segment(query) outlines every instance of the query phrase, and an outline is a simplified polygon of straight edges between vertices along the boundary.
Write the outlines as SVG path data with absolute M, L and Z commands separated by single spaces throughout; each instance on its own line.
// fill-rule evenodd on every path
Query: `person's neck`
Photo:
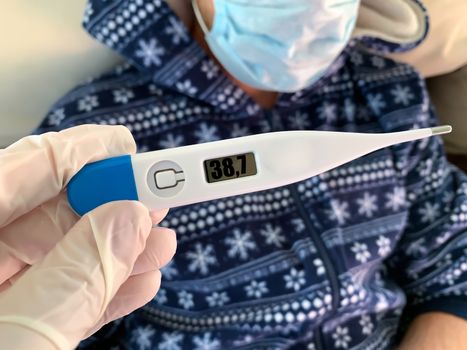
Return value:
M 275 92 L 260 90 L 247 85 L 241 82 L 235 78 L 228 72 L 219 64 L 226 75 L 231 80 L 241 89 L 253 99 L 260 106 L 265 109 L 269 109 L 273 108 L 277 100 L 279 94 Z M 212 53 L 204 38 L 204 34 L 198 22 L 195 20 L 193 24 L 192 23 L 191 33 L 194 38 L 200 45 L 208 54 L 212 59 L 219 63 L 215 57 Z

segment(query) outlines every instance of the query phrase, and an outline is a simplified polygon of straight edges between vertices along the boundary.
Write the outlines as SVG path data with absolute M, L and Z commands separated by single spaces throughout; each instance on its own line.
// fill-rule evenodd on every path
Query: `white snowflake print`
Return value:
M 356 51 L 352 51 L 351 56 L 350 54 L 350 59 L 353 64 L 357 66 L 361 65 L 363 62 L 363 57 L 360 53 Z
M 257 114 L 260 110 L 262 108 L 258 105 L 256 104 L 250 105 L 252 104 L 248 105 L 246 109 L 248 117 L 249 116 L 253 116 Z M 239 96 L 243 96 L 244 94 L 243 90 L 239 89 L 236 89 L 236 91 L 239 91 Z M 266 124 L 268 124 L 267 121 Z
M 256 249 L 256 243 L 252 239 L 251 232 L 247 231 L 242 234 L 239 229 L 235 229 L 232 234 L 232 236 L 226 238 L 224 242 L 230 248 L 227 252 L 228 256 L 232 258 L 238 257 L 243 260 L 248 259 L 249 255 L 249 250 L 253 250 Z
M 344 103 L 344 109 L 343 107 L 344 114 L 347 120 L 350 122 L 354 121 L 356 109 L 355 105 L 351 100 L 347 98 Z
M 304 130 L 309 128 L 310 126 L 310 117 L 305 113 L 298 111 L 296 111 L 294 115 L 289 116 L 288 118 L 290 125 L 291 128 L 297 130 Z
M 371 255 L 366 244 L 364 243 L 355 242 L 351 249 L 351 250 L 355 255 L 355 259 L 360 262 L 363 263 L 367 262 L 371 257 Z
M 393 191 L 394 192 L 387 193 L 386 195 L 387 201 L 385 206 L 386 208 L 390 208 L 394 211 L 397 211 L 405 205 L 406 195 L 405 189 L 400 187 L 395 187 Z
M 322 106 L 317 109 L 318 117 L 326 121 L 327 122 L 332 122 L 336 120 L 337 118 L 337 106 L 326 101 L 322 105 Z
M 423 236 L 415 241 L 409 244 L 406 249 L 406 254 L 413 256 L 423 255 L 427 253 L 427 248 L 425 247 L 426 241 L 426 240 Z
M 131 334 L 131 339 L 129 340 L 137 345 L 139 350 L 140 350 L 152 349 L 152 339 L 150 339 L 154 336 L 155 332 L 155 330 L 149 325 L 147 325 L 143 327 L 138 327 L 133 330 Z
M 385 61 L 382 57 L 378 56 L 374 56 L 371 58 L 371 62 L 373 65 L 374 66 L 380 69 L 384 68 L 386 64 L 385 65 Z
M 240 137 L 249 135 L 249 132 L 247 127 L 241 127 L 238 123 L 234 123 L 232 127 L 230 133 L 232 138 Z
M 330 215 L 331 219 L 336 221 L 340 224 L 344 224 L 349 217 L 350 219 L 350 215 L 348 211 L 348 203 L 344 201 L 340 201 L 336 199 L 334 199 L 330 201 L 331 207 Z
M 207 123 L 201 123 L 198 129 L 194 133 L 200 143 L 207 142 L 209 142 L 219 140 L 219 136 L 217 134 L 217 130 L 216 126 L 212 125 L 210 126 L 209 127 Z
M 454 285 L 456 281 L 458 278 L 458 276 L 454 275 L 452 270 L 448 270 L 448 271 L 442 274 L 439 278 L 439 283 L 444 285 L 448 285 L 450 286 Z M 459 269 L 459 273 L 461 273 L 460 271 Z
M 413 93 L 411 91 L 410 87 L 406 86 L 402 86 L 398 84 L 389 92 L 394 96 L 394 102 L 397 104 L 402 104 L 403 106 L 407 106 L 410 104 L 411 100 L 415 97 Z
M 186 291 L 182 291 L 177 293 L 178 299 L 178 304 L 182 306 L 183 308 L 187 310 L 192 308 L 194 306 L 193 295 L 193 294 Z
M 418 212 L 420 216 L 420 220 L 424 223 L 431 223 L 433 222 L 439 217 L 440 213 L 440 207 L 438 203 L 433 204 L 429 202 L 425 202 L 424 207 L 418 209 Z
M 309 343 L 307 346 L 307 350 L 316 350 L 315 344 L 313 343 Z
M 272 129 L 270 124 L 268 120 L 266 119 L 261 119 L 258 124 L 260 127 L 262 132 L 265 133 L 270 132 Z M 251 113 L 250 115 L 252 115 Z
M 247 296 L 249 297 L 260 298 L 265 294 L 269 292 L 269 289 L 268 289 L 265 281 L 261 281 L 257 282 L 256 280 L 252 280 L 249 285 L 245 286 L 245 291 Z
M 177 89 L 179 89 L 180 92 L 185 93 L 189 95 L 194 95 L 198 91 L 196 87 L 194 86 L 193 85 L 191 81 L 187 79 L 188 80 L 186 80 L 182 82 L 178 82 L 176 85 Z
M 203 337 L 197 336 L 196 335 L 193 339 L 193 344 L 195 348 L 192 350 L 218 350 L 220 346 L 220 341 L 217 339 L 212 337 L 212 334 L 209 332 L 203 334 Z
M 294 226 L 294 227 L 297 232 L 301 232 L 305 230 L 305 225 L 304 221 L 300 218 L 294 218 L 296 219 L 292 219 L 291 222 Z
M 167 265 L 160 269 L 162 276 L 164 279 L 171 280 L 175 277 L 178 276 L 178 271 L 175 265 L 175 264 L 174 260 L 171 260 Z
M 135 53 L 136 57 L 141 58 L 145 67 L 151 67 L 152 65 L 159 66 L 163 63 L 161 59 L 165 53 L 165 49 L 159 45 L 158 39 L 153 38 L 148 41 L 141 39 L 138 41 L 139 49 Z
M 170 25 L 165 29 L 165 33 L 172 36 L 172 43 L 176 45 L 180 44 L 182 41 L 187 42 L 189 37 L 182 22 L 178 20 L 173 17 L 169 17 L 169 19 Z
M 130 89 L 120 88 L 122 89 L 114 90 L 113 93 L 114 103 L 120 103 L 125 104 L 129 102 L 129 100 L 133 98 L 134 97 L 134 93 Z
M 91 1 L 90 3 L 89 1 L 86 5 L 84 12 L 83 19 L 83 23 L 86 24 L 89 22 L 91 16 L 92 16 L 94 12 Z
M 195 243 L 195 250 L 190 251 L 186 253 L 187 259 L 192 260 L 188 267 L 189 271 L 193 272 L 200 271 L 202 275 L 208 274 L 209 270 L 209 266 L 217 264 L 217 260 L 214 254 L 214 250 L 213 245 L 209 244 L 203 247 L 201 243 Z
M 164 138 L 159 141 L 159 145 L 163 148 L 167 149 L 168 148 L 173 148 L 181 146 L 184 142 L 184 138 L 182 134 L 175 135 L 172 133 L 168 133 Z
M 296 92 L 291 96 L 291 101 L 296 102 L 298 102 L 303 96 L 303 91 L 301 90 Z
M 65 117 L 64 108 L 60 108 L 55 110 L 49 115 L 48 119 L 48 123 L 51 125 L 56 126 L 60 124 L 61 122 Z
M 433 161 L 432 159 L 428 159 L 425 161 L 420 162 L 420 164 L 417 168 L 418 173 L 420 177 L 424 177 L 429 175 L 433 170 Z
M 370 317 L 368 315 L 364 315 L 360 318 L 359 323 L 362 329 L 362 334 L 366 335 L 370 335 L 372 333 L 374 326 L 372 322 Z
M 218 76 L 220 71 L 220 67 L 214 61 L 210 60 L 205 60 L 204 62 L 203 60 L 201 67 L 201 71 L 205 73 L 207 79 L 210 80 Z
M 274 226 L 270 224 L 267 224 L 260 232 L 266 239 L 266 244 L 273 245 L 279 248 L 283 245 L 281 244 L 286 241 L 285 237 L 280 233 L 282 233 L 282 229 L 278 226 Z
M 376 239 L 376 243 L 378 247 L 378 253 L 381 257 L 385 257 L 386 255 L 390 253 L 391 249 L 391 244 L 390 239 L 384 236 L 379 236 L 377 240 Z
M 78 101 L 78 110 L 81 111 L 89 112 L 93 110 L 95 108 L 99 106 L 99 104 L 97 96 L 93 95 L 88 95 Z
M 313 260 L 313 264 L 314 264 L 316 268 L 316 272 L 318 276 L 323 275 L 324 275 L 326 271 L 324 265 L 323 261 L 321 259 L 317 258 Z
M 165 304 L 167 301 L 167 292 L 166 290 L 161 288 L 157 293 L 154 299 L 155 302 L 160 305 Z
M 370 108 L 374 113 L 374 114 L 379 115 L 381 114 L 382 109 L 386 107 L 386 103 L 385 102 L 382 94 L 378 93 L 376 94 L 368 94 L 368 105 Z
M 180 333 L 176 332 L 171 332 L 173 333 L 162 333 L 162 339 L 159 345 L 158 346 L 158 350 L 181 350 L 182 348 L 180 343 L 183 341 L 184 335 Z
M 374 212 L 378 209 L 376 202 L 377 200 L 377 196 L 375 195 L 370 194 L 369 192 L 365 192 L 362 198 L 358 198 L 356 201 L 358 206 L 359 206 L 358 211 L 359 214 L 364 215 L 369 218 L 373 217 Z
M 290 273 L 284 276 L 284 279 L 286 283 L 286 288 L 288 289 L 292 289 L 296 292 L 300 290 L 303 285 L 305 285 L 306 281 L 305 276 L 305 272 L 304 270 L 300 270 L 300 271 L 294 268 L 291 268 Z
M 335 331 L 332 335 L 332 337 L 334 340 L 334 345 L 336 348 L 340 348 L 347 349 L 351 341 L 351 337 L 350 337 L 348 328 L 346 327 L 342 327 L 338 326 Z
M 218 293 L 219 292 L 213 292 L 211 295 L 206 297 L 206 301 L 207 301 L 210 307 L 219 307 L 224 305 L 230 301 L 230 299 L 227 294 L 226 292 L 222 292 Z

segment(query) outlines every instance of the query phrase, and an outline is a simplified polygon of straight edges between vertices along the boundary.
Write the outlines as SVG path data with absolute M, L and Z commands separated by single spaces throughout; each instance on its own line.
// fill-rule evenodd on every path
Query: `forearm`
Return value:
M 399 350 L 448 350 L 467 349 L 467 321 L 449 314 L 438 312 L 432 312 L 421 315 L 415 319 L 409 328 L 403 340 L 398 349 Z

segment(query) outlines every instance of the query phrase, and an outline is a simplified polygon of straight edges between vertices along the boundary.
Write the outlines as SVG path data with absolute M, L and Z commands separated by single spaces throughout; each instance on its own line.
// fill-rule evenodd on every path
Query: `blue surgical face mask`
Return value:
M 215 14 L 212 30 L 208 30 L 200 13 L 196 0 L 192 0 L 195 14 L 204 32 L 206 41 L 212 52 L 228 72 L 243 83 L 259 89 L 282 92 L 295 92 L 311 85 L 321 77 L 347 44 L 355 24 L 360 0 L 214 0 Z

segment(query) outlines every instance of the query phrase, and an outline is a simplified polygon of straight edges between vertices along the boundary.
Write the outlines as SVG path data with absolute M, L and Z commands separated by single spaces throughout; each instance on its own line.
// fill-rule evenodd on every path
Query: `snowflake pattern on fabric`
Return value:
M 336 220 L 339 224 L 343 224 L 347 221 L 346 220 L 350 218 L 350 214 L 348 210 L 349 206 L 347 202 L 343 201 L 342 202 L 336 199 L 330 202 L 332 209 L 329 213 L 330 217 L 334 220 Z
M 185 309 L 190 309 L 194 306 L 193 295 L 193 294 L 187 292 L 183 290 L 184 291 L 179 292 L 178 295 L 178 304 L 182 306 Z
M 125 104 L 129 102 L 134 96 L 134 94 L 131 90 L 127 89 L 119 89 L 114 91 L 113 90 L 114 102 L 116 103 L 120 103 Z
M 180 342 L 183 340 L 184 336 L 185 335 L 175 332 L 171 333 L 163 333 L 162 335 L 162 339 L 160 343 L 157 348 L 157 349 L 162 350 L 182 350 Z
M 57 126 L 65 119 L 65 115 L 64 110 L 62 107 L 51 112 L 48 117 L 48 122 L 50 125 Z
M 245 290 L 248 297 L 250 297 L 261 298 L 264 294 L 268 293 L 268 289 L 266 285 L 266 282 L 264 281 L 257 282 L 256 280 L 253 280 L 249 285 L 245 286 Z
M 143 40 L 139 40 L 138 44 L 140 48 L 135 52 L 135 56 L 139 58 L 143 59 L 144 66 L 149 67 L 153 65 L 160 66 L 162 63 L 162 57 L 165 53 L 165 51 L 158 43 L 158 39 L 153 38 L 148 41 Z
M 219 349 L 220 343 L 220 341 L 216 339 L 212 339 L 212 336 L 210 332 L 206 333 L 201 337 L 195 336 L 193 339 L 194 350 L 214 350 Z
M 245 232 L 243 233 L 238 230 L 234 230 L 231 236 L 227 237 L 225 240 L 225 244 L 229 247 L 227 251 L 227 255 L 232 258 L 238 257 L 243 260 L 248 259 L 249 255 L 249 251 L 256 249 L 256 244 L 252 241 L 252 237 L 251 232 Z
M 150 325 L 146 325 L 146 326 L 137 327 L 132 331 L 132 335 L 130 341 L 136 344 L 139 350 L 143 350 L 150 349 L 152 345 L 152 343 L 151 338 L 155 335 L 155 331 Z
M 367 192 L 365 192 L 362 198 L 357 199 L 356 201 L 359 207 L 358 212 L 358 213 L 366 216 L 369 218 L 371 218 L 377 210 L 378 208 L 376 203 L 377 199 L 377 195 L 373 195 Z
M 163 269 L 161 289 L 150 303 L 122 319 L 110 324 L 81 344 L 80 349 L 194 350 L 241 349 L 393 349 L 401 318 L 425 308 L 465 315 L 467 260 L 467 178 L 447 163 L 439 137 L 384 148 L 315 177 L 284 187 L 172 209 L 161 224 L 177 231 L 178 247 L 174 260 Z M 290 130 L 311 130 L 365 132 L 389 132 L 436 125 L 436 121 L 422 79 L 412 68 L 383 57 L 375 52 L 397 52 L 416 46 L 419 41 L 402 45 L 369 38 L 354 39 L 317 84 L 295 93 L 279 95 L 276 105 L 270 110 L 264 110 L 225 76 L 220 66 L 203 51 L 164 0 L 101 1 L 89 1 L 84 20 L 85 27 L 96 39 L 119 52 L 128 61 L 113 71 L 77 87 L 53 106 L 36 133 L 59 130 L 76 125 L 89 123 L 127 126 L 135 137 L 139 152 L 156 150 L 267 132 Z M 446 299 L 457 306 L 454 310 L 443 306 Z M 303 150 L 303 157 L 318 150 Z
M 268 224 L 259 232 L 264 236 L 265 240 L 265 243 L 268 244 L 273 245 L 279 248 L 281 247 L 284 242 L 286 242 L 286 238 L 282 235 L 282 230 L 279 226 L 275 227 L 270 224 Z
M 203 274 L 207 274 L 209 271 L 209 265 L 216 264 L 217 260 L 213 254 L 214 252 L 214 248 L 211 244 L 204 247 L 198 242 L 195 246 L 195 251 L 191 251 L 186 254 L 186 257 L 192 262 L 188 266 L 189 271 L 195 271 L 199 270 Z
M 405 106 L 411 105 L 410 104 L 411 100 L 415 97 L 410 90 L 410 87 L 406 86 L 397 85 L 389 92 L 393 95 L 395 104 L 401 104 Z
M 394 188 L 392 192 L 388 193 L 385 194 L 387 199 L 386 205 L 386 208 L 390 208 L 394 211 L 396 212 L 405 205 L 406 201 L 405 196 L 405 189 L 397 187 L 395 188 Z
M 285 275 L 284 279 L 286 283 L 286 288 L 293 289 L 294 291 L 298 291 L 306 282 L 305 276 L 305 272 L 303 271 L 298 271 L 294 268 L 290 269 L 290 273 Z
M 206 296 L 206 301 L 207 301 L 210 307 L 219 307 L 225 305 L 230 300 L 226 292 L 220 292 L 222 293 L 214 292 L 213 294 L 207 297 Z
M 351 338 L 349 334 L 349 329 L 346 327 L 342 327 L 338 326 L 335 331 L 332 335 L 332 338 L 336 341 L 334 342 L 335 348 L 340 348 L 347 349 L 351 340 Z
M 93 95 L 89 95 L 84 97 L 78 101 L 78 110 L 84 112 L 89 112 L 93 110 L 95 108 L 99 106 L 99 104 L 97 96 Z

